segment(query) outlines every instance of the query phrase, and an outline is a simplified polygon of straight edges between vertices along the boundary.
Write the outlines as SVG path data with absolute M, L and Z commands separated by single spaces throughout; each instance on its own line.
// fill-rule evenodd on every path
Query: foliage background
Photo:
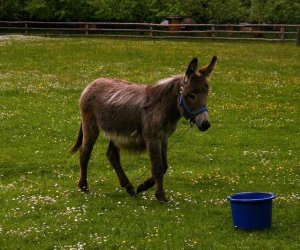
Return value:
M 111 0 L 0 0 L 0 20 L 29 20 L 52 21 L 106 21 L 129 22 L 160 22 L 167 16 L 188 16 L 194 18 L 196 22 L 227 23 L 249 22 L 258 23 L 300 23 L 300 2 L 287 0 L 214 0 L 212 1 L 206 0 Z

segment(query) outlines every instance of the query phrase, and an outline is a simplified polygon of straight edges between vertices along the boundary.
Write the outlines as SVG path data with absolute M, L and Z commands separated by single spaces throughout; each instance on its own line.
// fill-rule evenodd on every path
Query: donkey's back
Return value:
M 128 107 L 134 106 L 135 108 L 142 107 L 144 103 L 145 99 L 145 95 L 146 85 L 129 83 L 129 82 L 122 80 L 118 80 L 106 78 L 98 78 L 88 85 L 82 93 L 80 99 L 80 107 L 82 111 L 86 110 L 91 108 L 91 104 L 93 104 L 92 106 L 98 105 L 97 108 L 102 106 L 114 108 L 118 110 L 122 107 Z
M 80 98 L 80 106 L 83 123 L 88 124 L 88 130 L 95 130 L 95 134 L 100 131 L 103 131 L 107 137 L 115 142 L 118 146 L 131 151 L 134 150 L 141 150 L 145 149 L 142 137 L 142 124 L 143 108 L 146 101 L 146 85 L 136 84 L 130 83 L 126 81 L 103 78 L 98 78 L 85 88 Z

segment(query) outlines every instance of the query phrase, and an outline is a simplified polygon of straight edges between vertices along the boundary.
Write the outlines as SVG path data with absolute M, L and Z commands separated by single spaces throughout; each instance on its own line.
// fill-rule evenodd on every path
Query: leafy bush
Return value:
M 188 16 L 194 18 L 196 22 L 225 23 L 253 22 L 256 23 L 300 23 L 300 4 L 298 1 L 280 0 L 230 0 L 226 1 L 220 0 L 139 0 L 134 0 L 8 0 L 0 2 L 0 20 L 22 20 L 27 19 L 45 21 L 106 21 L 129 22 L 160 22 L 168 16 Z

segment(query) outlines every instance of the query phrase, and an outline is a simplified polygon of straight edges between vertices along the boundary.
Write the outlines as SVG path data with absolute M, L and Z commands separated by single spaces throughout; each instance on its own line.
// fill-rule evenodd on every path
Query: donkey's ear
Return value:
M 188 67 L 186 71 L 186 75 L 185 75 L 187 79 L 190 79 L 191 76 L 196 73 L 197 70 L 198 60 L 197 58 L 193 58 Z
M 205 78 L 210 76 L 213 70 L 217 60 L 217 58 L 215 55 L 212 59 L 212 60 L 209 65 L 207 65 L 199 69 L 198 71 L 201 75 L 205 77 Z

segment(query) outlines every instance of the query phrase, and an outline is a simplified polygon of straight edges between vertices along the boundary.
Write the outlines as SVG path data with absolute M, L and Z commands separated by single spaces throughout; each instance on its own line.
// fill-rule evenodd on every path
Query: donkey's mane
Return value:
M 181 75 L 174 75 L 176 76 L 171 76 L 167 78 L 159 80 L 156 84 L 157 85 L 169 85 L 167 84 L 172 83 L 177 80 L 182 79 L 183 76 Z
M 144 107 L 148 107 L 158 103 L 159 102 L 169 103 L 171 99 L 178 95 L 179 93 L 179 89 L 180 83 L 182 79 L 182 75 L 176 75 L 178 76 L 174 76 L 163 79 L 159 81 L 154 85 L 150 86 L 147 95 L 147 100 Z

